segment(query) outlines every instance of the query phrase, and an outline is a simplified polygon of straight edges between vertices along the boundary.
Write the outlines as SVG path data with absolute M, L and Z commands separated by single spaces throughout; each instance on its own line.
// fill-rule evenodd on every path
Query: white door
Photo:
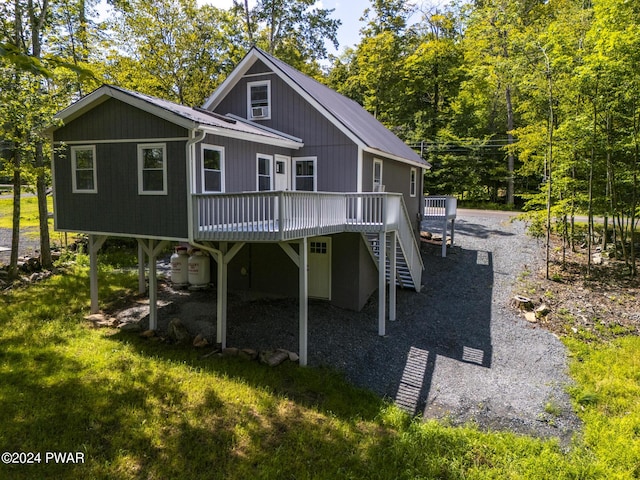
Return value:
M 311 237 L 308 242 L 308 293 L 309 297 L 331 300 L 331 237 Z
M 275 155 L 274 159 L 275 167 L 275 191 L 286 191 L 291 190 L 291 157 L 280 155 Z

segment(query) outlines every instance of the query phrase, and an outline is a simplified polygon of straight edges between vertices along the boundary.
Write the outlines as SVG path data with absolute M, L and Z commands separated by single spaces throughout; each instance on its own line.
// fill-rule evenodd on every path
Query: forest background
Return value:
M 338 48 L 337 31 L 341 21 L 314 0 L 259 0 L 251 7 L 247 0 L 236 0 L 230 10 L 199 4 L 194 0 L 107 0 L 111 8 L 108 19 L 99 19 L 96 0 L 1 0 L 0 7 L 0 182 L 14 185 L 12 266 L 16 266 L 20 216 L 20 184 L 34 187 L 39 199 L 42 265 L 51 266 L 46 200 L 50 179 L 50 146 L 43 134 L 55 113 L 105 82 L 192 106 L 200 106 L 254 44 L 356 101 L 423 155 L 433 165 L 424 178 L 424 193 L 455 195 L 462 200 L 518 207 L 544 212 L 547 233 L 554 227 L 571 243 L 574 214 L 579 212 L 594 216 L 603 216 L 633 275 L 637 274 L 634 235 L 638 225 L 638 173 L 640 166 L 640 2 L 629 0 L 457 0 L 443 6 L 418 5 L 406 0 L 373 0 L 364 13 L 359 42 L 336 57 L 327 53 L 327 41 Z M 408 25 L 418 10 L 420 21 Z

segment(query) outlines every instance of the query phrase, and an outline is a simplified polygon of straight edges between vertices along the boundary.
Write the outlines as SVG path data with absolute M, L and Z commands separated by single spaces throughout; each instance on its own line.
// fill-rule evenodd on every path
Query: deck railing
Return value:
M 428 196 L 424 198 L 424 216 L 432 218 L 442 218 L 451 219 L 456 217 L 457 213 L 457 198 L 450 196 Z
M 390 193 L 280 192 L 253 192 L 222 194 L 194 194 L 194 237 L 199 240 L 212 241 L 283 241 L 310 236 L 326 235 L 344 231 L 377 232 L 397 229 L 400 220 L 402 195 Z

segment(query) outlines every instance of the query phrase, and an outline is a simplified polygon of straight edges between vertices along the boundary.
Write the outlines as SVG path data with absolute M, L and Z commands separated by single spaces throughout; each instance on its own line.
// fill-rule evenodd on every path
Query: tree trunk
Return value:
M 506 106 L 507 112 L 507 142 L 509 149 L 507 159 L 508 178 L 507 187 L 507 204 L 511 206 L 514 205 L 514 174 L 515 162 L 512 148 L 510 148 L 514 142 L 512 132 L 514 128 L 514 115 L 511 96 L 511 87 L 507 86 L 505 93 Z
M 19 241 L 20 237 L 20 221 L 21 199 L 21 177 L 20 173 L 21 163 L 21 155 L 20 151 L 14 143 L 13 160 L 13 178 L 12 182 L 13 188 L 13 206 L 12 237 L 10 259 L 8 274 L 10 280 L 16 279 L 18 275 Z

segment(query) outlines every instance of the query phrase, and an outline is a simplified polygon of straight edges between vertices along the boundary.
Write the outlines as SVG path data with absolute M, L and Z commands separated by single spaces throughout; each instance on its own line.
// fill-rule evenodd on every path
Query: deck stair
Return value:
M 397 242 L 396 247 L 396 271 L 394 275 L 396 285 L 402 288 L 411 288 L 419 291 L 419 288 L 416 288 L 416 283 L 412 277 L 411 271 L 408 264 L 401 245 L 401 242 Z M 377 234 L 367 233 L 364 235 L 370 247 L 377 264 L 377 261 L 379 257 L 379 238 Z M 387 257 L 386 264 L 386 275 L 387 283 L 391 281 L 390 263 Z M 390 245 L 388 241 L 386 245 Z

